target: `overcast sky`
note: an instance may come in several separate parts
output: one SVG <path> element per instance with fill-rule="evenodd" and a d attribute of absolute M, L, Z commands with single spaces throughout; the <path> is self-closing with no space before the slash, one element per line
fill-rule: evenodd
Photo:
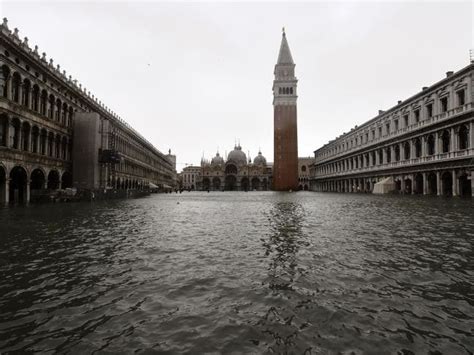
<path fill-rule="evenodd" d="M 273 161 L 273 126 L 272 89 L 273 73 L 281 40 L 281 28 L 285 26 L 298 77 L 298 116 L 299 156 L 307 156 L 331 139 L 374 117 L 379 109 L 387 109 L 444 77 L 446 71 L 460 69 L 469 64 L 469 49 L 473 47 L 473 11 L 471 2 L 324 2 L 302 3 L 285 2 L 235 3 L 108 2 L 102 1 L 80 2 L 29 2 L 0 0 L 0 14 L 9 18 L 9 28 L 19 27 L 21 37 L 27 36 L 31 46 L 38 45 L 40 52 L 44 52 L 102 101 L 127 121 L 164 153 L 170 148 L 177 156 L 179 172 L 186 164 L 198 164 L 203 153 L 210 159 L 219 147 L 221 155 L 233 149 L 235 139 L 239 139 L 245 153 L 249 150 L 253 159 L 260 147 L 268 161 Z"/>

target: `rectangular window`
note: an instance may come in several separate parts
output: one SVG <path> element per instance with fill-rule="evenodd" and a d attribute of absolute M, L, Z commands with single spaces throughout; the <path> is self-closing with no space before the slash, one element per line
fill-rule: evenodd
<path fill-rule="evenodd" d="M 404 122 L 404 127 L 408 127 L 409 125 L 409 118 L 408 114 L 403 116 Z"/>
<path fill-rule="evenodd" d="M 441 99 L 441 112 L 443 113 L 447 111 L 448 109 L 448 98 L 447 96 L 442 98 Z"/>
<path fill-rule="evenodd" d="M 429 104 L 426 106 L 427 112 L 427 118 L 432 118 L 433 116 L 433 104 L 429 103 L 431 104 Z"/>
<path fill-rule="evenodd" d="M 416 123 L 418 123 L 420 119 L 420 110 L 418 109 L 414 111 L 415 124 Z"/>
<path fill-rule="evenodd" d="M 367 144 L 369 137 L 368 139 L 369 135 L 367 132 L 365 135 L 365 141 Z"/>
<path fill-rule="evenodd" d="M 457 100 L 458 106 L 461 106 L 465 104 L 465 91 L 464 89 L 462 90 L 457 91 Z"/>
<path fill-rule="evenodd" d="M 376 139 L 375 138 L 375 130 L 372 130 L 372 140 Z"/>
<path fill-rule="evenodd" d="M 378 129 L 378 136 L 381 137 L 382 137 L 382 126 L 379 126 Z"/>
<path fill-rule="evenodd" d="M 386 123 L 386 134 L 387 136 L 390 132 L 390 123 Z"/>
<path fill-rule="evenodd" d="M 395 128 L 395 132 L 398 131 L 399 127 L 399 124 L 398 119 L 394 121 Z"/>

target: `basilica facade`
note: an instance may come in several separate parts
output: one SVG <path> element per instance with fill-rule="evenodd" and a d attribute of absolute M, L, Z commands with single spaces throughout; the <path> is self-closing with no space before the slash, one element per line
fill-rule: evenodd
<path fill-rule="evenodd" d="M 260 151 L 253 161 L 246 155 L 238 143 L 225 159 L 217 152 L 215 156 L 210 160 L 204 159 L 201 160 L 201 174 L 197 177 L 196 186 L 196 190 L 209 191 L 262 191 L 269 190 L 271 186 L 272 167 L 267 163 L 266 159 Z"/>

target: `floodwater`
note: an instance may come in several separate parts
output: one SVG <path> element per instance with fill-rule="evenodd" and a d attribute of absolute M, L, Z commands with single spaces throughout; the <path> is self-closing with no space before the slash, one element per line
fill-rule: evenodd
<path fill-rule="evenodd" d="M 35 205 L 0 209 L 0 352 L 87 353 L 191 353 L 390 354 L 473 354 L 474 344 L 474 199 L 409 196 L 379 196 L 359 194 L 248 192 L 185 193 L 181 194 L 155 195 L 140 199 L 86 203 Z"/>

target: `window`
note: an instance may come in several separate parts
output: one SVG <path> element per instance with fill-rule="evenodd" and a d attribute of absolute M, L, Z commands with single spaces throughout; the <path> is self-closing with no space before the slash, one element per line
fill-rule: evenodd
<path fill-rule="evenodd" d="M 433 105 L 431 102 L 430 104 L 426 105 L 427 118 L 432 118 L 433 114 Z"/>
<path fill-rule="evenodd" d="M 395 128 L 395 132 L 398 131 L 399 127 L 399 124 L 398 119 L 394 121 Z"/>
<path fill-rule="evenodd" d="M 404 127 L 408 127 L 409 123 L 409 118 L 408 114 L 403 116 L 404 123 Z"/>
<path fill-rule="evenodd" d="M 456 96 L 457 94 L 457 100 L 458 106 L 461 106 L 465 104 L 465 91 L 464 89 L 462 90 L 457 91 Z"/>
<path fill-rule="evenodd" d="M 415 124 L 416 123 L 418 123 L 420 119 L 420 110 L 418 109 L 414 111 Z"/>
<path fill-rule="evenodd" d="M 368 142 L 369 136 L 369 135 L 367 132 L 365 135 L 365 142 Z"/>
<path fill-rule="evenodd" d="M 386 134 L 387 136 L 390 132 L 390 123 L 386 123 Z"/>
<path fill-rule="evenodd" d="M 375 130 L 372 130 L 372 140 L 376 139 L 375 138 Z"/>
<path fill-rule="evenodd" d="M 441 112 L 443 113 L 447 111 L 448 109 L 448 98 L 447 96 L 442 98 L 441 99 Z"/>
<path fill-rule="evenodd" d="M 378 129 L 378 136 L 381 137 L 382 135 L 382 126 L 379 126 Z"/>

